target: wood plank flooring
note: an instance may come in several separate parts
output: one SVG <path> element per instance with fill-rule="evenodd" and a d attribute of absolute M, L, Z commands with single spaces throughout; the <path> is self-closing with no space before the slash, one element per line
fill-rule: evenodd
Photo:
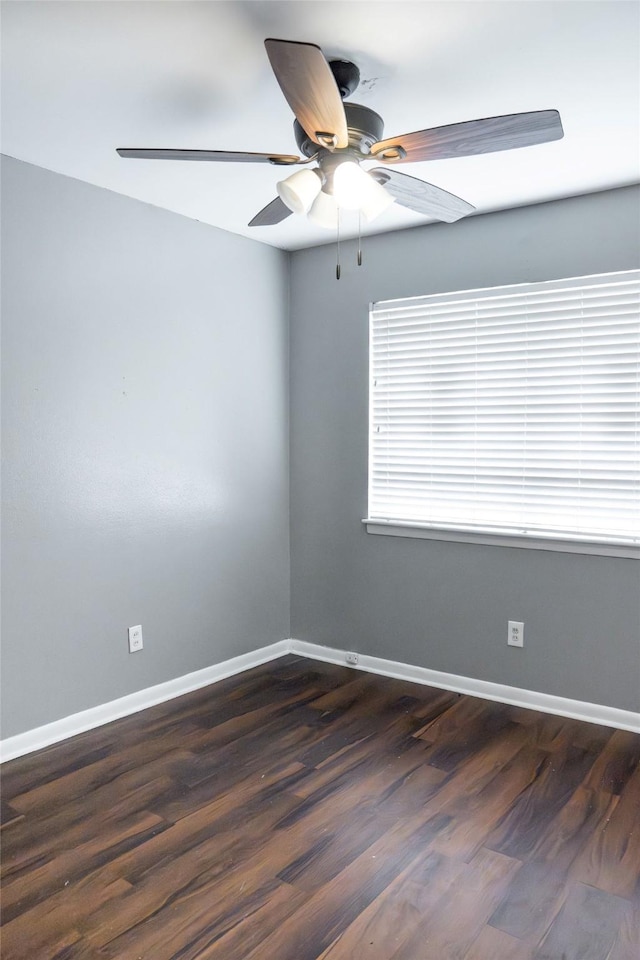
<path fill-rule="evenodd" d="M 2 960 L 636 960 L 640 957 L 640 736 L 290 656 L 3 765 Z"/>

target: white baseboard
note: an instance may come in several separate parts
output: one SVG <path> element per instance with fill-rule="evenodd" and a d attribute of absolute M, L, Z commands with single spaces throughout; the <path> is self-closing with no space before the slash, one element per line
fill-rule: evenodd
<path fill-rule="evenodd" d="M 146 689 L 0 741 L 0 755 L 3 762 L 32 752 L 112 721 L 209 685 L 290 653 L 311 659 L 342 665 L 346 665 L 346 651 L 294 639 L 286 639 L 203 669 Z M 437 671 L 422 667 L 359 654 L 359 663 L 353 669 L 431 686 L 451 691 L 634 732 L 640 733 L 640 713 L 565 698 Z"/>
<path fill-rule="evenodd" d="M 359 654 L 359 663 L 353 669 L 418 683 L 472 696 L 527 708 L 547 713 L 640 733 L 640 713 L 561 697 L 543 693 L 437 671 L 422 667 Z M 346 664 L 346 652 L 298 640 L 292 639 L 290 643 L 290 652 L 309 658 L 342 665 Z"/>
<path fill-rule="evenodd" d="M 0 741 L 0 756 L 3 762 L 35 751 L 78 734 L 201 688 L 287 654 L 292 646 L 289 640 L 282 640 L 256 650 L 100 705 Z"/>

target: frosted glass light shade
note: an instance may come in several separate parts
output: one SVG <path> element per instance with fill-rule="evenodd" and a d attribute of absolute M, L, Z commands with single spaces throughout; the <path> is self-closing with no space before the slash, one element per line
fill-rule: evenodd
<path fill-rule="evenodd" d="M 339 208 L 334 196 L 328 194 L 323 191 L 320 191 L 309 210 L 308 217 L 311 221 L 322 227 L 330 229 L 335 229 L 338 224 L 338 214 Z"/>
<path fill-rule="evenodd" d="M 389 193 L 355 162 L 351 161 L 345 161 L 336 168 L 333 179 L 334 195 L 340 207 L 347 209 L 359 210 L 369 222 L 386 210 L 395 200 Z"/>
<path fill-rule="evenodd" d="M 281 199 L 292 212 L 298 214 L 303 214 L 308 211 L 321 189 L 321 178 L 314 170 L 305 169 L 297 172 L 277 184 L 277 192 Z"/>
<path fill-rule="evenodd" d="M 368 188 L 366 197 L 360 206 L 360 211 L 367 221 L 370 222 L 390 207 L 395 202 L 395 198 L 391 196 L 385 188 L 373 179 L 370 175 L 366 175 L 370 183 L 370 188 Z"/>
<path fill-rule="evenodd" d="M 336 167 L 333 177 L 333 193 L 340 207 L 345 209 L 356 210 L 360 208 L 367 191 L 367 180 L 370 179 L 357 163 L 350 161 L 344 161 Z"/>

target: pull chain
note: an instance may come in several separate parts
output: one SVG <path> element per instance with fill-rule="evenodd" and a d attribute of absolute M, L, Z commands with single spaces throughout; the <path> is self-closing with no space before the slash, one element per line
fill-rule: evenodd
<path fill-rule="evenodd" d="M 359 210 L 358 215 L 358 239 L 357 262 L 358 266 L 362 265 L 361 235 L 361 214 Z"/>
<path fill-rule="evenodd" d="M 338 206 L 337 211 L 337 252 L 336 275 L 336 279 L 339 280 L 341 275 L 340 258 L 340 209 Z"/>

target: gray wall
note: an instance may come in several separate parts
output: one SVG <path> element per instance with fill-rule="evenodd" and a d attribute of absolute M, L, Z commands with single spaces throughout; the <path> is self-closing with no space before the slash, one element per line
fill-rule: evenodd
<path fill-rule="evenodd" d="M 289 636 L 288 441 L 288 263 L 286 254 L 86 184 L 6 158 L 3 162 L 3 438 L 4 442 L 3 615 L 3 737 L 11 735 Z M 145 650 L 128 654 L 126 626 L 143 624 Z"/>
<path fill-rule="evenodd" d="M 451 225 L 430 226 L 364 239 L 364 266 L 356 267 L 354 244 L 343 244 L 342 280 L 335 282 L 335 247 L 329 246 L 297 252 L 292 258 L 291 301 L 291 488 L 292 636 L 476 678 L 632 710 L 640 710 L 640 565 L 638 561 L 368 535 L 360 522 L 367 512 L 367 385 L 368 303 L 373 300 L 626 269 L 638 267 L 640 215 L 638 188 L 624 189 L 474 218 Z M 525 650 L 506 647 L 507 619 L 525 621 Z"/>
<path fill-rule="evenodd" d="M 288 259 L 285 254 L 123 197 L 13 160 L 2 160 L 3 212 L 3 733 L 6 737 L 289 636 L 461 674 L 635 710 L 640 709 L 640 565 L 633 561 L 367 535 L 359 520 L 366 515 L 367 407 L 367 306 L 371 300 L 445 290 L 630 268 L 638 264 L 639 192 L 633 188 L 365 239 L 363 267 L 356 268 L 354 243 L 343 244 L 343 279 L 334 281 L 334 246 L 298 252 L 291 257 L 291 626 L 289 622 L 288 459 Z M 525 620 L 525 651 L 506 648 L 506 619 Z M 143 623 L 146 649 L 135 656 L 127 652 L 126 627 Z"/>

